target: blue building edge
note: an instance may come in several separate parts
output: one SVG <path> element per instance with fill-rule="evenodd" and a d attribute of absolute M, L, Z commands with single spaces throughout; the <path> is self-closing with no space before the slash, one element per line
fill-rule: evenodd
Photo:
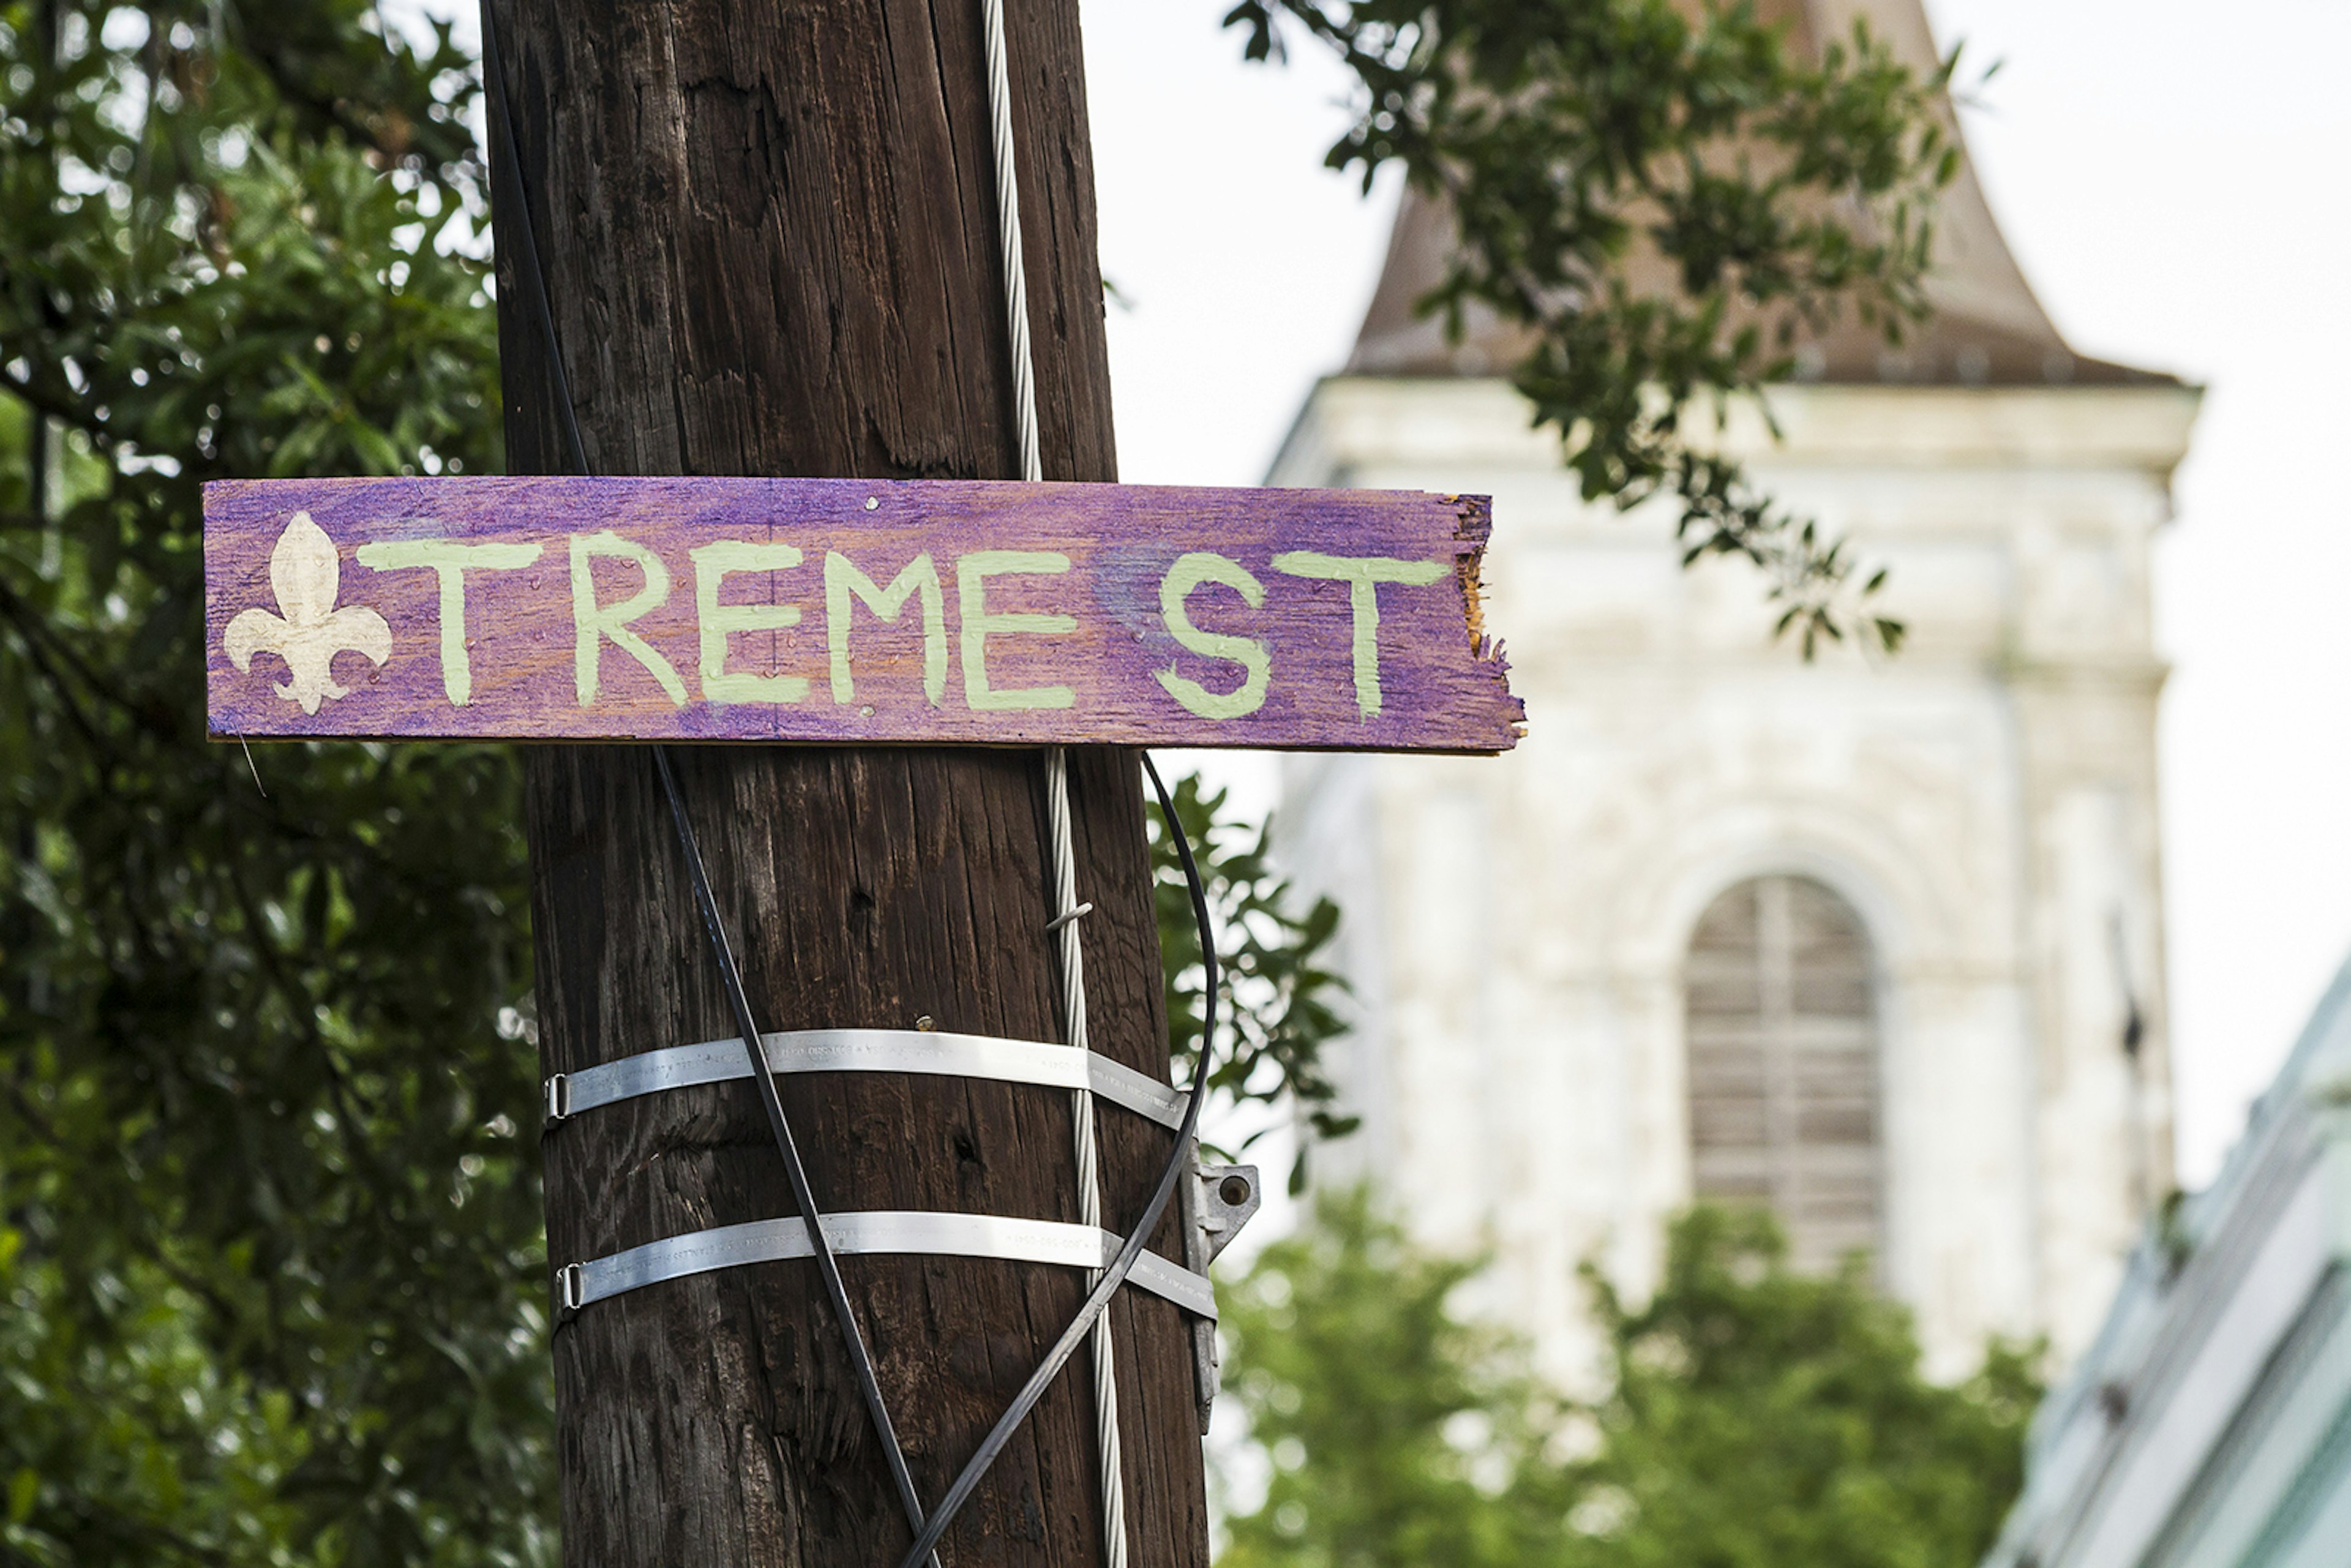
<path fill-rule="evenodd" d="M 2027 1443 L 2025 1486 L 1984 1568 L 2345 1568 L 2351 1563 L 2351 962 L 2346 962 L 2276 1079 L 2253 1107 L 2246 1130 L 2210 1187 L 2174 1202 L 2149 1222 L 2097 1339 L 2036 1414 Z"/>

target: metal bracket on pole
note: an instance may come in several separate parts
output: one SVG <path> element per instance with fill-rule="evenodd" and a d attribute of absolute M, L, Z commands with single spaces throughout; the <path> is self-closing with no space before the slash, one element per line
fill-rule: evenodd
<path fill-rule="evenodd" d="M 848 1211 L 823 1216 L 824 1231 L 837 1255 L 916 1254 L 1006 1260 L 1097 1270 L 1106 1267 L 1118 1254 L 1121 1239 L 1109 1231 L 1085 1225 L 939 1211 Z M 753 1264 L 810 1258 L 816 1250 L 805 1221 L 794 1217 L 742 1223 L 666 1238 L 610 1255 L 565 1265 L 554 1271 L 559 1309 L 568 1314 L 623 1293 L 670 1280 Z M 1213 1289 L 1206 1277 L 1145 1250 L 1127 1280 L 1212 1323 L 1217 1310 Z"/>
<path fill-rule="evenodd" d="M 773 1073 L 895 1072 L 980 1078 L 1090 1092 L 1172 1129 L 1182 1124 L 1187 1097 L 1166 1083 L 1103 1056 L 1055 1044 L 925 1030 L 828 1029 L 768 1033 L 761 1038 L 768 1066 Z M 544 1117 L 549 1128 L 588 1112 L 643 1095 L 705 1084 L 748 1079 L 752 1072 L 740 1040 L 727 1039 L 646 1051 L 547 1079 L 544 1084 Z"/>
<path fill-rule="evenodd" d="M 1192 1272 L 1205 1276 L 1209 1265 L 1262 1206 L 1262 1194 L 1259 1168 L 1251 1165 L 1205 1165 L 1199 1162 L 1196 1142 L 1191 1155 L 1191 1168 L 1181 1186 L 1187 1266 Z M 1214 1321 L 1196 1316 L 1191 1322 L 1199 1431 L 1207 1434 L 1215 1397 L 1220 1387 L 1220 1364 Z"/>
<path fill-rule="evenodd" d="M 762 1042 L 768 1069 L 778 1073 L 876 1071 L 961 1076 L 1088 1091 L 1165 1126 L 1182 1124 L 1187 1099 L 1170 1086 L 1101 1055 L 1052 1044 L 917 1030 L 811 1030 L 764 1035 Z M 1207 1268 L 1262 1206 L 1260 1174 L 1254 1165 L 1200 1164 L 1196 1141 L 1178 1185 L 1186 1253 L 1182 1270 L 1145 1254 L 1137 1263 L 1133 1281 L 1175 1301 L 1190 1315 L 1200 1429 L 1205 1435 L 1221 1375 Z M 836 1252 L 933 1251 L 1093 1265 L 1092 1228 L 1046 1227 L 976 1216 L 868 1215 L 827 1217 Z M 625 1289 L 710 1268 L 810 1255 L 797 1219 L 726 1228 L 655 1243 L 625 1255 L 569 1265 L 557 1272 L 559 1310 L 568 1314 Z M 545 1080 L 542 1112 L 549 1131 L 579 1114 L 647 1094 L 751 1076 L 740 1040 L 715 1040 L 640 1053 Z M 1050 1246 L 1038 1239 L 1047 1228 L 1071 1232 Z"/>

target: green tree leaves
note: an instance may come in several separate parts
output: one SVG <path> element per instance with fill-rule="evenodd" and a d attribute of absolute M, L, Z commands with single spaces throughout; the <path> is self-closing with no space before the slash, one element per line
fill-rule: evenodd
<path fill-rule="evenodd" d="M 1479 1266 L 1416 1254 L 1361 1194 L 1325 1202 L 1308 1231 L 1273 1246 L 1224 1300 L 1230 1383 L 1272 1473 L 1263 1504 L 1233 1520 L 1223 1568 L 1376 1568 L 1430 1563 L 1629 1568 L 1970 1568 L 1987 1548 L 2021 1479 L 2021 1440 L 2037 1392 L 2026 1354 L 1995 1344 L 1979 1375 L 1956 1389 L 1925 1381 L 1906 1312 L 1867 1287 L 1858 1263 L 1828 1280 L 1792 1273 L 1776 1227 L 1761 1213 L 1698 1209 L 1674 1226 L 1664 1278 L 1648 1301 L 1631 1307 L 1589 1271 L 1609 1392 L 1581 1402 L 1549 1392 L 1527 1373 L 1521 1346 L 1457 1314 L 1451 1299 Z"/>
<path fill-rule="evenodd" d="M 1901 627 L 1866 609 L 1881 578 L 1855 581 L 1851 556 L 1756 489 L 1718 444 L 1728 402 L 1791 374 L 1797 339 L 1848 312 L 1893 339 L 1924 313 L 1933 199 L 1959 166 L 1940 99 L 1949 67 L 1921 78 L 1862 25 L 1806 57 L 1750 5 L 1646 0 L 1240 0 L 1227 16 L 1251 58 L 1275 57 L 1293 32 L 1335 50 L 1359 81 L 1355 121 L 1329 151 L 1329 164 L 1372 177 L 1391 162 L 1454 216 L 1460 235 L 1440 283 L 1419 305 L 1458 331 L 1478 312 L 1504 324 L 1521 346 L 1514 383 L 1559 437 L 1585 497 L 1628 508 L 1662 497 L 1677 507 L 1686 558 L 1734 555 L 1755 563 L 1806 651 L 1855 632 L 1891 647 Z"/>
<path fill-rule="evenodd" d="M 523 860 L 510 757 L 484 747 L 212 747 L 204 737 L 200 482 L 228 476 L 497 468 L 494 319 L 465 215 L 482 210 L 464 122 L 468 62 L 382 36 L 358 3 L 120 8 L 19 0 L 0 5 L 0 1196 L 12 1331 L 0 1334 L 0 1480 L 7 1478 L 11 1552 L 78 1563 L 230 1560 L 477 1563 L 544 1560 L 552 1475 L 531 1057 L 518 1009 L 528 984 Z"/>
<path fill-rule="evenodd" d="M 1329 898 L 1319 898 L 1301 915 L 1290 882 L 1275 869 L 1270 853 L 1271 823 L 1244 825 L 1227 816 L 1225 791 L 1207 792 L 1196 774 L 1179 779 L 1171 792 L 1177 817 L 1198 861 L 1217 936 L 1223 987 L 1209 1088 L 1233 1103 L 1290 1101 L 1318 1139 L 1344 1135 L 1358 1121 L 1334 1110 L 1338 1091 L 1324 1066 L 1322 1051 L 1348 1027 L 1337 1010 L 1346 982 L 1324 964 L 1341 914 Z M 1165 1005 L 1178 1082 L 1187 1081 L 1200 1041 L 1204 979 L 1197 926 L 1174 843 L 1156 811 L 1149 819 Z M 1302 1188 L 1308 1155 L 1302 1151 L 1291 1176 L 1292 1191 Z"/>
<path fill-rule="evenodd" d="M 285 1544 L 297 1531 L 297 1511 L 277 1489 L 306 1456 L 303 1424 L 284 1390 L 265 1391 L 223 1365 L 194 1328 L 203 1321 L 202 1306 L 159 1269 L 138 1264 L 70 1286 L 59 1263 L 27 1257 L 21 1233 L 0 1229 L 0 1371 L 8 1385 L 0 1405 L 11 1419 L 4 1513 L 0 1511 L 0 1561 L 60 1566 L 95 1562 L 292 1563 Z"/>
<path fill-rule="evenodd" d="M 1808 1565 L 1812 1568 L 1969 1568 L 1988 1548 L 2022 1479 L 2022 1436 L 2039 1393 L 2028 1353 L 1996 1343 L 1979 1375 L 1955 1389 L 1924 1381 L 1907 1312 L 1869 1287 L 1861 1260 L 1827 1280 L 1791 1272 L 1778 1228 L 1762 1212 L 1700 1209 L 1676 1223 L 1660 1288 L 1648 1301 L 1634 1308 L 1587 1271 L 1611 1351 L 1614 1393 L 1593 1410 L 1606 1437 L 1599 1454 L 1575 1470 L 1577 1484 L 1623 1499 L 1623 1523 L 1604 1537 L 1599 1561 L 1634 1565 L 1702 1563 Z"/>
<path fill-rule="evenodd" d="M 1248 1414 L 1251 1437 L 1271 1466 L 1261 1506 L 1231 1519 L 1219 1568 L 1498 1568 L 1552 1561 L 1562 1531 L 1556 1483 L 1543 1472 L 1541 1452 L 1545 1405 L 1510 1343 L 1455 1315 L 1450 1300 L 1478 1265 L 1417 1254 L 1360 1192 L 1324 1199 L 1311 1228 L 1268 1249 L 1242 1281 L 1220 1290 L 1221 1325 L 1229 1343 L 1226 1384 Z"/>

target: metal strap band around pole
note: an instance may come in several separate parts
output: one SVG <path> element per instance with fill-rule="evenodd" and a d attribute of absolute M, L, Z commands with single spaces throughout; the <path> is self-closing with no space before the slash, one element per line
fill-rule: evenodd
<path fill-rule="evenodd" d="M 1056 1044 L 940 1031 L 864 1029 L 834 1029 L 763 1033 L 764 1053 L 771 1073 L 894 1072 L 984 1079 L 1091 1092 L 1171 1129 L 1181 1124 L 1187 1097 L 1173 1087 L 1109 1058 Z M 740 1040 L 733 1038 L 643 1052 L 573 1072 L 554 1074 L 543 1083 L 545 1115 L 550 1124 L 601 1107 L 660 1092 L 750 1078 L 751 1071 Z"/>
<path fill-rule="evenodd" d="M 904 1254 L 941 1255 L 1061 1265 L 1098 1271 L 1113 1261 L 1125 1239 L 1094 1226 L 935 1211 L 852 1211 L 823 1216 L 824 1231 L 836 1255 Z M 795 1217 L 747 1222 L 668 1238 L 557 1270 L 558 1298 L 570 1312 L 661 1281 L 748 1264 L 812 1258 L 815 1247 L 803 1220 Z M 1202 1318 L 1216 1318 L 1215 1292 L 1208 1279 L 1147 1250 L 1141 1254 L 1127 1279 Z"/>
<path fill-rule="evenodd" d="M 1192 1087 L 1175 1147 L 1144 1208 L 1107 1268 L 1093 1277 L 1086 1301 L 1035 1368 L 924 1524 L 898 1568 L 920 1568 L 976 1492 L 986 1475 L 1082 1343 L 1091 1340 L 1115 1294 L 1147 1253 L 1144 1243 L 1158 1224 L 1192 1160 L 1198 1119 L 1209 1087 L 1220 976 L 1212 914 L 1196 859 L 1173 800 L 1147 750 L 1139 756 L 1159 805 L 1182 868 L 1199 937 L 1204 978 L 1202 1044 L 1195 1058 Z M 1105 1464 L 1115 1456 L 1115 1420 L 1097 1425 L 1111 1435 L 1102 1448 Z M 1124 1554 L 1123 1543 L 1110 1550 L 1114 1562 Z"/>

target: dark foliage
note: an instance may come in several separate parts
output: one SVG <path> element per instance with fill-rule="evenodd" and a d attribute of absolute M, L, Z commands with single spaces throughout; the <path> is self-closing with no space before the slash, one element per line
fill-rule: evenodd
<path fill-rule="evenodd" d="M 5 1554 L 30 1562 L 497 1563 L 544 1559 L 550 1438 L 529 1049 L 519 1039 L 528 969 L 515 768 L 486 747 L 217 747 L 204 739 L 199 485 L 224 476 L 496 470 L 496 353 L 483 266 L 464 247 L 480 185 L 463 123 L 470 62 L 383 36 L 360 3 L 126 7 L 0 5 L 0 1477 L 8 1479 Z"/>
<path fill-rule="evenodd" d="M 1728 403 L 1792 372 L 1797 336 L 1850 312 L 1895 339 L 1924 312 L 1932 200 L 1959 167 L 1941 102 L 1949 68 L 1921 80 L 1861 25 L 1807 62 L 1749 5 L 1667 0 L 1239 0 L 1227 17 L 1252 58 L 1276 57 L 1294 33 L 1333 49 L 1358 80 L 1354 122 L 1328 152 L 1330 165 L 1372 177 L 1391 163 L 1456 215 L 1461 239 L 1440 286 L 1420 305 L 1459 329 L 1466 311 L 1482 308 L 1529 337 L 1514 378 L 1541 423 L 1555 427 L 1586 497 L 1630 507 L 1664 496 L 1678 507 L 1687 559 L 1723 553 L 1755 562 L 1808 654 L 1823 636 L 1898 643 L 1901 626 L 1866 608 L 1884 574 L 1855 583 L 1851 556 L 1753 487 L 1718 441 Z"/>
<path fill-rule="evenodd" d="M 1346 1031 L 1336 1008 L 1347 987 L 1325 964 L 1341 914 L 1330 898 L 1318 898 L 1301 915 L 1290 882 L 1275 868 L 1270 856 L 1271 823 L 1246 825 L 1230 818 L 1224 791 L 1207 792 L 1196 775 L 1179 779 L 1172 793 L 1177 816 L 1193 846 L 1210 894 L 1224 991 L 1210 1081 L 1213 1092 L 1233 1102 L 1290 1103 L 1316 1139 L 1344 1135 L 1358 1121 L 1333 1110 L 1337 1091 L 1323 1064 L 1322 1048 Z M 1200 1045 L 1203 968 L 1197 928 L 1174 844 L 1155 812 L 1150 820 L 1156 907 L 1171 1041 L 1181 1082 Z M 1302 1153 L 1290 1180 L 1293 1191 L 1303 1186 L 1306 1157 Z"/>
<path fill-rule="evenodd" d="M 1907 1313 L 1867 1286 L 1860 1264 L 1825 1279 L 1792 1272 L 1777 1227 L 1761 1213 L 1698 1209 L 1675 1224 L 1663 1278 L 1648 1301 L 1632 1307 L 1592 1275 L 1606 1393 L 1581 1401 L 1548 1390 L 1529 1373 L 1521 1346 L 1456 1312 L 1452 1299 L 1480 1266 L 1419 1254 L 1358 1195 L 1326 1202 L 1308 1232 L 1272 1247 L 1225 1299 L 1232 1381 L 1271 1478 L 1262 1504 L 1233 1519 L 1223 1568 L 1402 1568 L 1429 1563 L 1499 1568 L 1970 1568 L 1988 1548 L 2021 1481 L 2022 1436 L 2038 1391 L 2029 1354 L 1995 1344 L 1977 1375 L 1955 1388 L 1925 1380 Z"/>

